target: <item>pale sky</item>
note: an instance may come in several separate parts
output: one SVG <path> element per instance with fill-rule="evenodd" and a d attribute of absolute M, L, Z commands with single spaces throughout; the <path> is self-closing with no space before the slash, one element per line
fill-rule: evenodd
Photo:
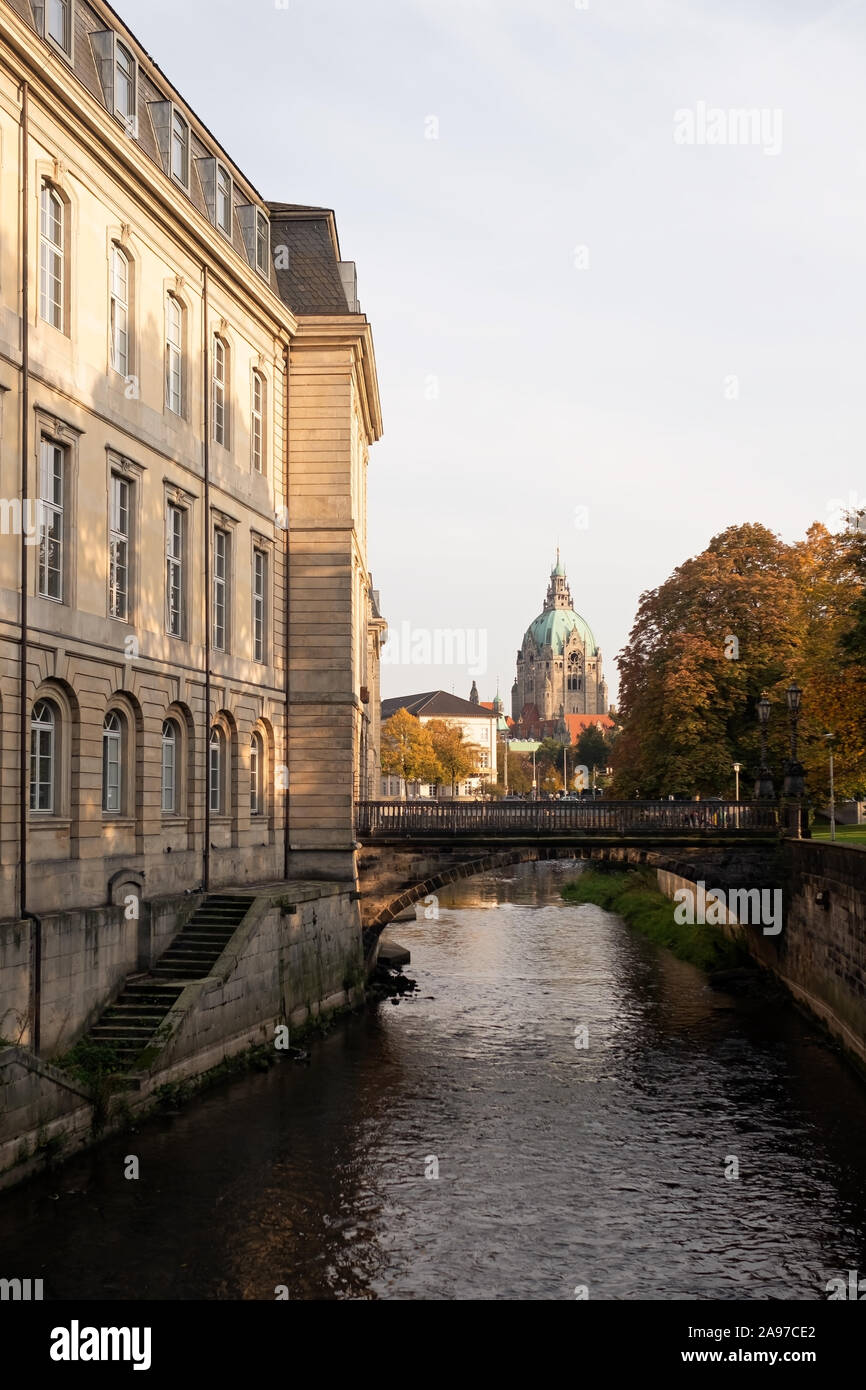
<path fill-rule="evenodd" d="M 390 627 L 422 649 L 438 630 L 465 632 L 467 663 L 384 665 L 383 696 L 440 688 L 468 696 L 474 665 L 482 698 L 492 698 L 498 676 L 507 708 L 522 633 L 541 608 L 556 544 L 560 544 L 575 603 L 601 644 L 612 696 L 616 688 L 615 657 L 628 636 L 639 597 L 731 523 L 760 521 L 792 541 L 815 519 L 837 523 L 838 505 L 863 501 L 866 319 L 866 20 L 863 1 L 783 0 L 519 0 L 287 0 L 115 0 L 131 29 L 266 198 L 334 207 L 344 258 L 357 261 L 360 302 L 374 328 L 385 434 L 371 454 L 369 562 Z M 756 111 L 755 127 L 738 128 L 729 112 Z"/>

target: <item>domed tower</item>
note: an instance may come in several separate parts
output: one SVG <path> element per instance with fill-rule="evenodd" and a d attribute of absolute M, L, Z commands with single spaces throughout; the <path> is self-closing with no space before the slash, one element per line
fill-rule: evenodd
<path fill-rule="evenodd" d="M 519 720 L 526 706 L 535 707 L 539 720 L 557 720 L 567 714 L 606 714 L 608 698 L 603 672 L 601 651 L 587 622 L 574 610 L 566 573 L 557 549 L 556 561 L 551 573 L 543 610 L 529 626 L 517 655 L 517 671 L 512 693 L 512 718 Z"/>

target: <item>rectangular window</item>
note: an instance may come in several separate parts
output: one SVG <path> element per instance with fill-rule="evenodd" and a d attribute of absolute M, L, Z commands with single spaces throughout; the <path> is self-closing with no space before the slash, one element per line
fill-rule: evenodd
<path fill-rule="evenodd" d="M 40 315 L 43 320 L 59 330 L 64 332 L 65 264 L 65 205 L 56 190 L 46 183 L 42 186 L 40 204 Z"/>
<path fill-rule="evenodd" d="M 70 0 L 47 0 L 47 34 L 67 55 L 70 50 Z"/>
<path fill-rule="evenodd" d="M 183 309 L 180 303 L 175 297 L 170 295 L 167 300 L 166 309 L 166 404 L 168 409 L 179 416 L 183 414 Z"/>
<path fill-rule="evenodd" d="M 267 276 L 268 270 L 269 240 L 269 223 L 267 217 L 259 211 L 256 216 L 256 269 L 263 275 Z"/>
<path fill-rule="evenodd" d="M 230 239 L 232 235 L 232 211 L 233 201 L 232 196 L 233 182 L 229 173 L 221 164 L 217 164 L 216 191 L 216 217 L 218 229 Z"/>
<path fill-rule="evenodd" d="M 166 527 L 166 622 L 168 634 L 183 637 L 184 566 L 185 514 L 183 509 L 170 503 L 167 508 Z"/>
<path fill-rule="evenodd" d="M 112 472 L 110 480 L 109 616 L 127 622 L 129 615 L 129 562 L 131 486 L 128 480 Z"/>
<path fill-rule="evenodd" d="M 253 371 L 251 431 L 252 466 L 258 472 L 263 472 L 264 456 L 264 423 L 265 401 L 265 382 L 263 376 L 257 371 Z"/>
<path fill-rule="evenodd" d="M 212 385 L 213 389 L 213 437 L 215 442 L 227 447 L 227 421 L 226 398 L 227 354 L 225 345 L 220 337 L 214 337 L 213 345 Z"/>
<path fill-rule="evenodd" d="M 113 246 L 111 252 L 110 334 L 111 342 L 111 364 L 114 370 L 126 379 L 129 371 L 129 262 L 123 251 L 117 246 Z"/>
<path fill-rule="evenodd" d="M 41 518 L 38 570 L 38 591 L 41 596 L 58 601 L 63 600 L 64 489 L 65 450 L 51 440 L 42 439 L 40 451 L 40 484 Z"/>
<path fill-rule="evenodd" d="M 228 532 L 220 528 L 214 530 L 213 563 L 213 647 L 219 651 L 226 651 L 226 626 L 229 585 L 229 558 L 230 538 Z"/>
<path fill-rule="evenodd" d="M 115 112 L 122 119 L 130 134 L 134 134 L 136 125 L 136 70 L 135 61 L 127 48 L 118 42 L 116 46 L 115 63 Z"/>
<path fill-rule="evenodd" d="M 189 127 L 186 121 L 177 111 L 173 110 L 172 115 L 171 138 L 171 176 L 185 188 L 189 187 Z"/>
<path fill-rule="evenodd" d="M 262 551 L 256 548 L 253 553 L 253 602 L 252 606 L 253 634 L 253 659 L 258 662 L 265 662 L 267 555 Z"/>

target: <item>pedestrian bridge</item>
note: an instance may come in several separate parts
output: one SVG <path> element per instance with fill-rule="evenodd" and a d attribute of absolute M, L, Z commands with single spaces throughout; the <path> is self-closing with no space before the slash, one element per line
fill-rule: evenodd
<path fill-rule="evenodd" d="M 502 801 L 496 802 L 415 800 L 411 801 L 363 801 L 356 804 L 356 835 L 361 844 L 428 842 L 432 839 L 455 841 L 593 841 L 622 843 L 687 841 L 716 842 L 744 839 L 772 839 L 779 835 L 779 814 L 776 806 L 750 802 L 594 801 Z"/>
<path fill-rule="evenodd" d="M 558 858 L 590 858 L 635 865 L 643 863 L 697 879 L 709 875 L 714 885 L 756 886 L 772 882 L 770 866 L 779 848 L 782 829 L 777 806 L 758 803 L 639 801 L 436 802 L 432 801 L 367 801 L 356 803 L 356 839 L 358 846 L 358 878 L 366 958 L 372 960 L 381 929 L 415 903 L 459 879 L 525 861 Z"/>

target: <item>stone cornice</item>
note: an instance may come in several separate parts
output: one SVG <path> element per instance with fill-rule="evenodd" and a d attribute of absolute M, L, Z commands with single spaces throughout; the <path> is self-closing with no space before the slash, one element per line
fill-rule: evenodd
<path fill-rule="evenodd" d="M 302 315 L 297 318 L 296 347 L 346 347 L 352 350 L 358 378 L 361 407 L 368 445 L 382 437 L 382 421 L 377 372 L 371 325 L 362 313 L 342 316 L 322 316 Z"/>

